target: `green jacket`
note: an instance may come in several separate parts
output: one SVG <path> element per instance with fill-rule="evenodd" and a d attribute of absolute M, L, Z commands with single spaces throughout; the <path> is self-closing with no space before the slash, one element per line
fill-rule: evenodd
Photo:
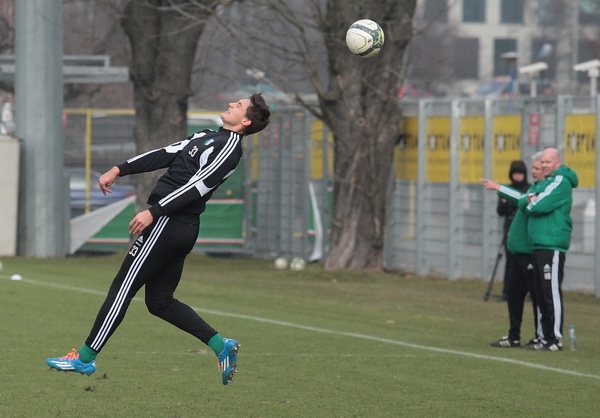
<path fill-rule="evenodd" d="M 532 247 L 528 235 L 528 217 L 525 211 L 519 209 L 515 214 L 509 229 L 507 241 L 507 248 L 511 253 L 518 254 L 532 254 Z M 532 193 L 537 184 L 533 184 L 528 191 L 524 193 L 505 185 L 501 185 L 498 191 L 498 196 L 516 205 L 522 198 L 526 201 L 529 193 Z"/>
<path fill-rule="evenodd" d="M 576 172 L 564 165 L 560 167 L 532 188 L 537 197 L 530 203 L 525 199 L 520 199 L 518 203 L 519 209 L 523 210 L 528 216 L 528 225 L 529 239 L 533 249 L 546 249 L 566 252 L 570 245 L 572 226 L 572 221 L 570 213 L 572 205 L 572 189 L 578 186 L 578 178 Z"/>

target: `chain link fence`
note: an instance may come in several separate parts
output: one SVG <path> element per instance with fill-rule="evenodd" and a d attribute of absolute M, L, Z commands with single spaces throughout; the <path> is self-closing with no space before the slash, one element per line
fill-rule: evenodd
<path fill-rule="evenodd" d="M 390 186 L 388 220 L 384 257 L 385 268 L 454 279 L 465 278 L 488 280 L 499 251 L 502 233 L 501 220 L 496 214 L 497 194 L 483 190 L 479 178 L 491 178 L 500 183 L 509 183 L 508 172 L 512 160 L 524 160 L 529 167 L 534 153 L 552 145 L 561 151 L 563 161 L 578 173 L 581 185 L 574 191 L 572 244 L 567 256 L 564 289 L 600 294 L 596 271 L 600 263 L 596 231 L 598 227 L 595 214 L 598 178 L 596 147 L 598 104 L 595 99 L 565 96 L 555 98 L 461 99 L 425 99 L 402 102 L 403 122 L 401 139 L 395 151 L 394 180 Z M 238 169 L 239 179 L 225 182 L 225 190 L 240 190 L 234 197 L 241 207 L 226 216 L 227 222 L 239 224 L 239 235 L 236 239 L 235 250 L 262 257 L 301 257 L 311 261 L 323 259 L 327 255 L 329 222 L 332 209 L 333 161 L 334 156 L 332 135 L 323 124 L 300 107 L 284 107 L 273 112 L 271 125 L 264 131 L 244 140 L 244 165 Z M 68 114 L 65 159 L 67 165 L 84 166 L 91 160 L 90 168 L 102 171 L 135 154 L 132 112 L 74 111 Z M 231 251 L 232 247 L 219 247 L 216 239 L 204 246 L 203 251 Z M 223 213 L 225 206 L 217 206 L 214 213 Z M 203 217 L 203 225 L 214 222 Z"/>

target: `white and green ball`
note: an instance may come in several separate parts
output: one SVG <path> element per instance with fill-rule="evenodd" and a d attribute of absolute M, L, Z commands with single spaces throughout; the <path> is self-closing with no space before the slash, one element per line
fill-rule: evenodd
<path fill-rule="evenodd" d="M 296 257 L 291 260 L 290 265 L 290 269 L 296 271 L 300 271 L 304 269 L 306 265 L 306 261 L 300 257 Z"/>
<path fill-rule="evenodd" d="M 275 269 L 279 270 L 283 270 L 287 269 L 288 265 L 288 260 L 284 257 L 279 257 L 275 259 L 274 264 Z"/>
<path fill-rule="evenodd" d="M 369 19 L 362 19 L 353 23 L 349 28 L 346 34 L 346 42 L 347 46 L 352 53 L 363 58 L 371 57 L 379 53 L 384 44 L 384 33 L 379 24 Z"/>

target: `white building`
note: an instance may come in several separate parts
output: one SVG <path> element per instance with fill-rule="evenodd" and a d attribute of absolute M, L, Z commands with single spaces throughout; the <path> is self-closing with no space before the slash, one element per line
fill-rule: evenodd
<path fill-rule="evenodd" d="M 517 68 L 538 62 L 548 63 L 548 69 L 538 74 L 542 94 L 580 94 L 589 92 L 588 74 L 572 70 L 575 64 L 600 57 L 600 0 L 419 0 L 414 23 L 415 32 L 409 77 L 410 82 L 443 94 L 472 94 L 477 86 L 494 79 L 510 77 L 511 72 L 526 87 L 529 82 L 528 75 L 519 75 Z M 514 54 L 514 61 L 508 58 Z"/>

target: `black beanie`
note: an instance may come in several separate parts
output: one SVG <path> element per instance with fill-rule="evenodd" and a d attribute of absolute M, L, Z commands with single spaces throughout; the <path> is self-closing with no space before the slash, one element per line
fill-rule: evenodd
<path fill-rule="evenodd" d="M 527 169 L 525 163 L 521 160 L 516 160 L 511 163 L 511 164 L 509 172 L 509 178 L 512 182 L 512 174 L 516 172 L 517 172 L 521 173 L 525 175 L 525 178 L 527 178 Z"/>

